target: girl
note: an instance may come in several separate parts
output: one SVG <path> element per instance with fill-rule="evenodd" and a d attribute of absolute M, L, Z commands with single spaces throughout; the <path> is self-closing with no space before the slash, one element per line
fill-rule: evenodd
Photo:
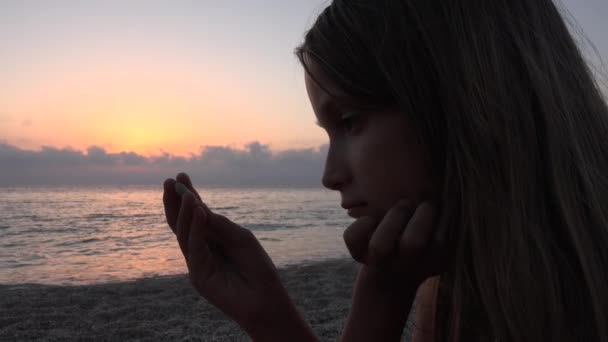
<path fill-rule="evenodd" d="M 361 263 L 354 289 L 352 306 L 341 339 L 345 341 L 398 341 L 415 296 L 418 291 L 414 341 L 608 341 L 608 135 L 608 107 L 554 3 L 550 0 L 334 0 L 319 16 L 296 53 L 305 70 L 306 87 L 318 124 L 326 130 L 330 143 L 322 184 L 341 193 L 343 206 L 356 221 L 344 231 L 344 239 L 353 258 Z M 200 294 L 239 323 L 254 340 L 282 341 L 317 340 L 280 283 L 273 263 L 250 231 L 209 210 L 184 173 L 176 179 L 187 188 L 182 198 L 176 192 L 176 180 L 166 180 L 164 199 L 167 221 L 176 233 L 193 284 Z"/>

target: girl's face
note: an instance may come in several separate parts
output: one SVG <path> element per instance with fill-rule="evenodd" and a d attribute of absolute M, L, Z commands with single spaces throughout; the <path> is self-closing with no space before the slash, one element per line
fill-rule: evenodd
<path fill-rule="evenodd" d="M 372 216 L 380 218 L 401 199 L 411 199 L 417 205 L 427 199 L 436 199 L 434 187 L 429 166 L 425 161 L 426 149 L 415 142 L 414 128 L 404 113 L 394 110 L 373 111 L 357 109 L 357 99 L 348 96 L 321 72 L 312 62 L 309 69 L 318 83 L 306 73 L 305 78 L 307 93 L 317 120 L 329 136 L 329 148 L 322 180 L 323 185 L 329 189 L 339 191 L 342 199 L 342 207 L 347 209 L 350 217 Z M 323 88 L 334 96 L 330 96 Z"/>

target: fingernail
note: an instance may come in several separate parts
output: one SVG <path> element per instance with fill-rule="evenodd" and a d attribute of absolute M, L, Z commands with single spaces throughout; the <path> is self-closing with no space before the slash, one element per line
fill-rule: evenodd
<path fill-rule="evenodd" d="M 181 183 L 177 182 L 175 185 L 175 189 L 176 191 L 180 196 L 184 194 L 189 191 L 188 190 L 187 187 Z"/>

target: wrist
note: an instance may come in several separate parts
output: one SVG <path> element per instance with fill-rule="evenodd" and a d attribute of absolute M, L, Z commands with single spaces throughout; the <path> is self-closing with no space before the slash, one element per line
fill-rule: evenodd
<path fill-rule="evenodd" d="M 273 310 L 257 316 L 247 326 L 243 326 L 243 328 L 254 342 L 265 342 L 282 341 L 305 342 L 318 341 L 311 328 L 291 301 L 287 304 L 282 306 L 273 306 Z"/>
<path fill-rule="evenodd" d="M 353 301 L 346 324 L 341 337 L 341 341 L 369 341 L 373 340 L 384 341 L 399 341 L 400 339 L 418 287 L 418 282 L 400 279 L 389 273 L 373 269 L 363 265 L 359 270 L 353 294 Z"/>
<path fill-rule="evenodd" d="M 362 265 L 358 273 L 355 288 L 356 292 L 363 293 L 372 293 L 378 296 L 385 296 L 392 299 L 392 301 L 400 297 L 410 297 L 411 293 L 415 293 L 423 281 L 418 279 L 408 278 L 401 276 L 397 276 L 391 273 L 385 271 L 372 268 L 365 265 Z"/>

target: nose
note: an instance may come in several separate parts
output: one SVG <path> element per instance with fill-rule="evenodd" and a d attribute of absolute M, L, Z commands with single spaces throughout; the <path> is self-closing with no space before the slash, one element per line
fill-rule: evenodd
<path fill-rule="evenodd" d="M 335 144 L 330 143 L 326 159 L 324 171 L 322 179 L 322 184 L 327 188 L 333 190 L 339 190 L 344 187 L 344 185 L 350 181 L 350 176 L 347 165 L 346 155 L 340 146 Z"/>

